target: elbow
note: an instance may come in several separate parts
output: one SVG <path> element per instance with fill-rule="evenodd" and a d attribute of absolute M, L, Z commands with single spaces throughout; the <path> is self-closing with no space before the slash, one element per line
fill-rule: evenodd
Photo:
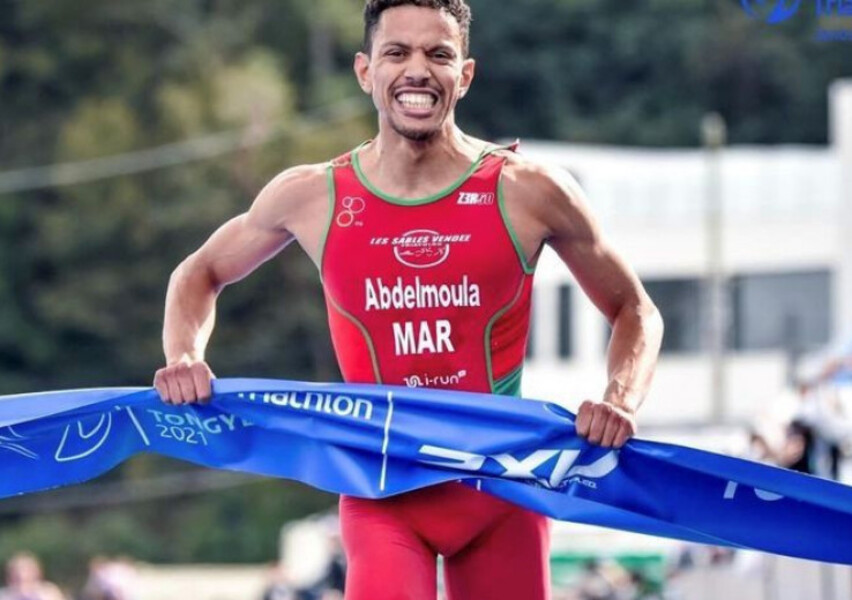
<path fill-rule="evenodd" d="M 649 342 L 658 350 L 661 346 L 665 327 L 664 321 L 660 312 L 656 306 L 650 298 L 646 297 L 639 312 L 642 316 L 643 329 Z"/>
<path fill-rule="evenodd" d="M 643 293 L 621 306 L 611 323 L 614 327 L 621 324 L 628 331 L 632 331 L 643 339 L 644 347 L 658 352 L 661 346 L 664 329 L 664 324 L 661 313 L 648 295 Z"/>
<path fill-rule="evenodd" d="M 182 288 L 187 286 L 196 288 L 200 287 L 215 294 L 220 292 L 224 285 L 218 282 L 213 272 L 200 258 L 197 252 L 186 257 L 172 272 L 169 279 L 169 289 L 175 289 Z"/>
<path fill-rule="evenodd" d="M 193 268 L 193 255 L 190 255 L 178 264 L 171 273 L 168 284 L 169 289 L 178 289 L 190 279 Z"/>

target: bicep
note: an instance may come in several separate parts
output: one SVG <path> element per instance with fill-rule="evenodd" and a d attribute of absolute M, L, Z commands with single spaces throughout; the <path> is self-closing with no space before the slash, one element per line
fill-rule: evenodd
<path fill-rule="evenodd" d="M 299 208 L 311 204 L 310 200 L 325 193 L 326 178 L 324 165 L 304 165 L 286 170 L 267 184 L 255 200 L 249 211 L 232 219 L 220 227 L 192 257 L 196 266 L 204 269 L 212 284 L 217 289 L 244 278 L 260 265 L 274 256 L 295 239 L 294 228 L 299 222 Z"/>
<path fill-rule="evenodd" d="M 553 238 L 549 243 L 569 268 L 580 286 L 589 298 L 607 318 L 611 323 L 626 304 L 639 305 L 645 293 L 635 273 L 605 240 L 576 240 Z"/>
<path fill-rule="evenodd" d="M 552 225 L 547 243 L 551 246 L 571 271 L 580 286 L 611 323 L 624 306 L 642 304 L 647 298 L 641 283 L 633 270 L 606 239 L 590 209 L 584 193 L 568 173 L 553 175 L 553 214 L 551 220 Z"/>
<path fill-rule="evenodd" d="M 258 217 L 251 211 L 233 218 L 220 227 L 192 257 L 197 266 L 204 269 L 217 289 L 244 278 L 264 262 L 273 257 L 294 239 L 288 230 L 268 228 L 257 222 Z"/>

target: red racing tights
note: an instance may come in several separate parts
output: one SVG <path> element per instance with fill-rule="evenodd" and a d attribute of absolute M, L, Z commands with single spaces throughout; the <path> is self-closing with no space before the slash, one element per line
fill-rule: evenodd
<path fill-rule="evenodd" d="M 340 514 L 343 542 L 347 557 L 346 600 L 436 600 L 436 556 L 444 556 L 444 576 L 448 600 L 546 600 L 550 598 L 549 547 L 549 526 L 547 518 L 461 483 L 451 482 L 381 500 L 371 500 L 342 496 L 340 500 Z"/>

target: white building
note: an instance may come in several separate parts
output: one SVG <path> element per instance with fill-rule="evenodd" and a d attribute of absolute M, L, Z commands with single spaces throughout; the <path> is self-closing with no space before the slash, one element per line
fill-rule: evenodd
<path fill-rule="evenodd" d="M 852 81 L 838 82 L 831 89 L 831 146 L 729 147 L 720 152 L 718 173 L 722 207 L 721 263 L 728 282 L 729 347 L 724 360 L 724 382 L 721 406 L 715 408 L 711 391 L 712 369 L 703 323 L 708 304 L 705 283 L 709 267 L 706 209 L 712 170 L 707 151 L 605 148 L 553 143 L 523 143 L 524 155 L 568 168 L 580 181 L 609 238 L 637 271 L 666 319 L 666 339 L 652 392 L 642 412 L 642 425 L 682 425 L 708 423 L 718 413 L 724 423 L 745 422 L 761 412 L 780 395 L 788 380 L 791 353 L 814 350 L 852 329 Z M 604 320 L 580 291 L 555 254 L 548 250 L 541 258 L 536 278 L 531 346 L 523 385 L 525 397 L 553 400 L 575 407 L 583 398 L 599 398 L 605 384 L 605 349 L 609 331 Z"/>

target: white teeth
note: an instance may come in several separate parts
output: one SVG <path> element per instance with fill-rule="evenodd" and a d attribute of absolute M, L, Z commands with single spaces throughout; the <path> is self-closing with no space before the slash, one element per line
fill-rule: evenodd
<path fill-rule="evenodd" d="M 436 99 L 431 94 L 411 93 L 402 93 L 397 96 L 397 100 L 407 108 L 426 109 L 431 108 L 436 103 Z"/>

